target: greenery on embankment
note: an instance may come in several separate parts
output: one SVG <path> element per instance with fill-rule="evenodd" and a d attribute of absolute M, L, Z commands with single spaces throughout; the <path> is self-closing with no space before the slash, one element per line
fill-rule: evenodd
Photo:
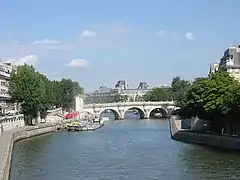
<path fill-rule="evenodd" d="M 230 134 L 235 133 L 239 134 L 240 124 L 239 120 L 240 114 L 240 83 L 237 81 L 226 72 L 220 72 L 212 74 L 208 77 L 196 78 L 193 82 L 185 91 L 182 97 L 177 100 L 177 105 L 181 107 L 180 115 L 185 118 L 194 116 L 211 121 L 211 131 L 213 132 L 220 133 L 224 132 Z"/>
<path fill-rule="evenodd" d="M 143 96 L 144 101 L 171 101 L 171 100 L 175 101 L 179 101 L 182 97 L 185 92 L 189 87 L 191 85 L 189 81 L 182 79 L 178 76 L 173 78 L 172 82 L 170 87 L 158 87 L 154 88 L 147 93 L 147 94 Z"/>
<path fill-rule="evenodd" d="M 215 133 L 240 134 L 240 120 L 239 122 L 240 114 L 240 83 L 237 81 L 226 72 L 220 72 L 209 75 L 208 77 L 203 77 L 197 78 L 192 82 L 187 81 L 176 76 L 173 80 L 170 88 L 163 88 L 161 87 L 155 88 L 148 92 L 144 97 L 144 101 L 156 101 L 173 100 L 176 102 L 176 106 L 180 107 L 179 114 L 182 118 L 186 118 L 197 117 L 201 119 L 209 120 L 211 123 L 211 132 Z"/>
<path fill-rule="evenodd" d="M 26 119 L 28 119 L 27 123 L 31 124 L 33 118 L 37 118 L 39 115 L 43 118 L 45 118 L 48 109 L 58 108 L 61 107 L 65 110 L 68 110 L 72 108 L 74 104 L 74 97 L 78 94 L 83 94 L 83 88 L 79 86 L 78 82 L 75 82 L 70 79 L 63 79 L 60 81 L 53 81 L 49 80 L 46 76 L 35 70 L 35 68 L 26 64 L 21 66 L 16 67 L 12 72 L 10 81 L 9 86 L 9 93 L 11 97 L 12 102 L 15 102 L 21 105 L 21 113 L 23 113 Z"/>

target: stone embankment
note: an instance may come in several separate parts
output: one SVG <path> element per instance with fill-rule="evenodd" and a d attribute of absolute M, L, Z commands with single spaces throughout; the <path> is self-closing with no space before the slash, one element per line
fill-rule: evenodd
<path fill-rule="evenodd" d="M 169 124 L 170 126 L 170 132 L 172 139 L 193 143 L 210 146 L 228 149 L 235 150 L 240 150 L 240 137 L 230 136 L 222 135 L 218 135 L 207 133 L 201 133 L 190 131 L 192 130 L 181 129 L 181 120 L 174 118 L 170 118 Z"/>
<path fill-rule="evenodd" d="M 51 124 L 44 124 L 44 125 L 29 127 L 24 127 L 16 129 L 11 131 L 7 131 L 0 135 L 0 144 L 1 142 L 0 151 L 0 163 L 1 161 L 0 168 L 0 180 L 7 180 L 9 179 L 9 175 L 11 164 L 12 153 L 14 142 L 24 139 L 40 135 L 56 131 L 57 127 L 57 125 Z"/>

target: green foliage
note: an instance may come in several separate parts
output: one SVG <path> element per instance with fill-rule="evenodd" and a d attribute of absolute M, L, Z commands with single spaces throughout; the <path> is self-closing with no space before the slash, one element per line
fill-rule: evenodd
<path fill-rule="evenodd" d="M 171 86 L 172 91 L 174 99 L 177 103 L 176 104 L 177 106 L 181 106 L 185 103 L 184 102 L 183 100 L 186 93 L 189 88 L 190 88 L 191 84 L 190 82 L 180 78 L 178 75 L 177 77 L 173 78 Z"/>
<path fill-rule="evenodd" d="M 218 124 L 222 120 L 234 121 L 239 118 L 240 112 L 240 84 L 232 77 L 228 73 L 224 72 L 220 72 L 212 74 L 208 77 L 204 78 L 198 78 L 194 81 L 181 100 L 181 106 L 182 115 L 186 117 L 189 116 L 197 116 L 201 118 L 211 120 L 213 121 L 218 120 Z"/>
<path fill-rule="evenodd" d="M 147 93 L 144 97 L 144 101 L 170 101 L 172 100 L 176 101 L 177 104 L 175 105 L 180 106 L 184 104 L 184 102 L 183 100 L 188 88 L 189 89 L 191 85 L 191 83 L 190 82 L 180 78 L 181 77 L 174 77 L 172 81 L 171 87 L 160 87 L 154 88 Z"/>
<path fill-rule="evenodd" d="M 129 99 L 130 98 L 126 95 L 117 94 L 116 96 L 115 94 L 114 101 L 115 102 L 127 102 Z"/>
<path fill-rule="evenodd" d="M 146 101 L 165 101 L 172 100 L 171 93 L 170 95 L 169 91 L 164 88 L 159 87 L 155 87 L 157 88 L 154 88 L 145 94 L 144 99 Z"/>
<path fill-rule="evenodd" d="M 25 64 L 26 65 L 19 66 L 12 72 L 10 81 L 9 86 L 9 93 L 11 97 L 13 102 L 21 103 L 21 111 L 25 116 L 26 119 L 28 119 L 30 124 L 32 119 L 37 118 L 40 114 L 42 118 L 45 118 L 47 110 L 53 108 L 62 107 L 69 110 L 73 107 L 74 101 L 74 97 L 78 94 L 83 93 L 83 88 L 79 86 L 79 84 L 69 79 L 63 79 L 60 81 L 50 81 L 47 77 L 40 73 L 35 70 L 33 66 L 29 66 Z"/>

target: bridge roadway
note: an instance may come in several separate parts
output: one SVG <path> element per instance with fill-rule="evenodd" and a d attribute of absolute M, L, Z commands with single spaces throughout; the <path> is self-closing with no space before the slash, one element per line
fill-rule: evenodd
<path fill-rule="evenodd" d="M 142 119 L 149 119 L 151 114 L 154 110 L 159 109 L 162 114 L 164 117 L 168 117 L 173 111 L 177 109 L 177 108 L 174 104 L 176 103 L 173 101 L 162 101 L 158 102 L 122 102 L 114 103 L 94 104 L 89 104 L 83 105 L 83 109 L 82 111 L 93 114 L 98 117 L 100 117 L 101 113 L 107 110 L 111 110 L 115 115 L 116 120 L 117 119 L 124 119 L 124 115 L 126 111 L 133 109 L 137 109 L 140 115 L 141 120 Z"/>

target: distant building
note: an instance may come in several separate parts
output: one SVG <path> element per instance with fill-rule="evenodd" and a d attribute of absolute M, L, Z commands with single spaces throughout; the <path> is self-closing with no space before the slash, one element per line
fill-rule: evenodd
<path fill-rule="evenodd" d="M 237 80 L 240 82 L 240 45 L 233 47 L 231 47 L 227 48 L 224 53 L 223 57 L 220 59 L 220 63 L 218 65 L 216 64 L 212 64 L 210 67 L 210 73 L 214 73 L 221 70 L 221 71 L 225 71 L 227 72 Z"/>
<path fill-rule="evenodd" d="M 127 82 L 124 80 L 119 80 L 116 84 L 114 88 L 109 88 L 106 86 L 100 86 L 99 89 L 96 90 L 91 93 L 87 94 L 85 94 L 84 102 L 87 103 L 106 103 L 115 102 L 116 95 L 124 95 L 129 96 L 129 100 L 138 100 L 135 98 L 140 97 L 141 97 L 149 91 L 150 89 L 147 83 L 148 82 L 140 82 L 138 88 L 134 89 L 129 89 Z"/>
<path fill-rule="evenodd" d="M 140 101 L 141 97 L 143 97 L 147 92 L 151 90 L 152 89 L 125 89 L 127 90 L 122 90 L 120 94 L 120 95 L 124 95 L 129 97 L 129 99 L 128 97 L 129 101 Z"/>
<path fill-rule="evenodd" d="M 114 102 L 115 96 L 120 93 L 120 89 L 113 88 L 109 88 L 106 86 L 100 86 L 99 89 L 96 90 L 91 93 L 85 95 L 85 97 L 84 102 L 87 103 L 107 103 Z"/>
<path fill-rule="evenodd" d="M 124 80 L 119 80 L 115 86 L 115 88 L 123 90 L 124 89 L 128 89 L 128 85 L 126 81 Z"/>
<path fill-rule="evenodd" d="M 139 89 L 149 89 L 149 84 L 148 86 L 147 82 L 140 82 L 138 88 Z"/>

